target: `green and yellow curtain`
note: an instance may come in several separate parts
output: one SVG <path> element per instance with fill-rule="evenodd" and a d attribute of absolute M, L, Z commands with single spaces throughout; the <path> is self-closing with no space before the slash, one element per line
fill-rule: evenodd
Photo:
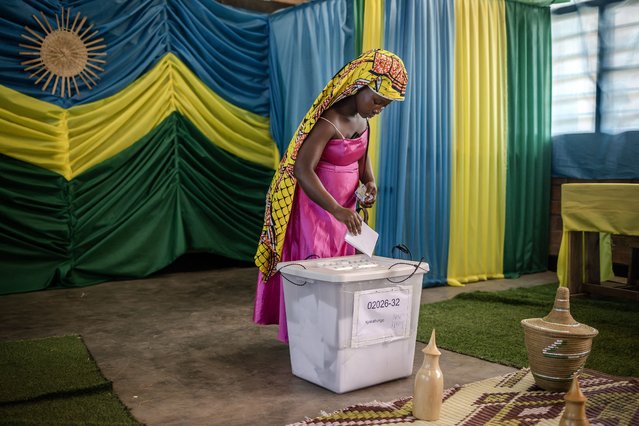
<path fill-rule="evenodd" d="M 394 246 L 402 242 L 431 265 L 425 285 L 461 284 L 478 280 L 545 270 L 547 251 L 550 154 L 550 1 L 480 0 L 448 0 L 421 2 L 390 0 L 319 0 L 267 15 L 232 8 L 211 0 L 144 0 L 116 3 L 93 0 L 7 0 L 0 4 L 0 270 L 0 294 L 63 286 L 81 286 L 109 280 L 142 277 L 161 269 L 185 252 L 204 251 L 251 262 L 260 232 L 266 191 L 282 150 L 313 99 L 338 69 L 362 50 L 380 46 L 402 56 L 410 77 L 405 103 L 390 106 L 372 127 L 370 154 L 377 172 L 379 199 L 371 221 L 381 234 L 377 254 L 397 257 Z M 63 7 L 86 18 L 104 39 L 107 64 L 92 91 L 81 85 L 79 95 L 63 97 L 40 89 L 20 62 L 25 26 L 38 30 L 34 16 L 47 16 L 52 24 Z"/>
<path fill-rule="evenodd" d="M 397 2 L 386 0 L 379 27 L 384 29 L 384 47 L 402 57 L 408 68 L 409 87 L 405 103 L 388 108 L 381 120 L 381 140 L 372 155 L 379 159 L 380 194 L 377 209 L 377 229 L 380 233 L 380 252 L 385 256 L 398 256 L 394 246 L 403 243 L 410 248 L 414 259 L 424 258 L 430 265 L 431 273 L 426 276 L 426 285 L 458 285 L 486 279 L 509 277 L 545 270 L 547 260 L 551 146 L 550 139 L 551 62 L 550 1 L 456 0 L 432 2 Z"/>
<path fill-rule="evenodd" d="M 269 132 L 268 16 L 240 11 L 211 1 L 142 1 L 118 3 L 91 1 L 37 1 L 6 1 L 0 7 L 0 66 L 2 78 L 0 89 L 0 249 L 0 293 L 36 290 L 52 286 L 80 286 L 108 280 L 141 277 L 157 271 L 188 251 L 205 251 L 235 259 L 250 260 L 260 231 L 265 192 L 280 154 Z M 45 36 L 34 15 L 46 26 L 45 18 L 54 29 L 63 13 L 73 19 L 79 12 L 104 39 L 107 62 L 93 89 L 80 85 L 80 92 L 65 97 L 42 90 L 22 67 L 25 25 Z"/>

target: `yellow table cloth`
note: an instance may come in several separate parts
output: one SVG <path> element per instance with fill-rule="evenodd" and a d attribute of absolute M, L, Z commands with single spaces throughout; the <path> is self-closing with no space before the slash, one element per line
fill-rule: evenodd
<path fill-rule="evenodd" d="M 584 231 L 604 233 L 600 239 L 601 245 L 600 251 L 601 255 L 601 280 L 605 281 L 613 277 L 612 268 L 611 251 L 609 234 L 618 234 L 639 236 L 639 184 L 605 183 L 590 183 L 586 184 L 562 184 L 561 211 L 563 223 L 563 234 L 558 258 L 557 271 L 560 285 L 567 285 L 568 231 Z"/>

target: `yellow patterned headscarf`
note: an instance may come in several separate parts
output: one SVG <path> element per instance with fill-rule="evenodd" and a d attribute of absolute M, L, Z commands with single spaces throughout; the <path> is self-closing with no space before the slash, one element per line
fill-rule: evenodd
<path fill-rule="evenodd" d="M 265 281 L 277 272 L 275 268 L 281 257 L 287 227 L 294 197 L 296 182 L 293 172 L 298 150 L 323 112 L 332 105 L 344 98 L 358 92 L 362 87 L 367 86 L 384 98 L 400 101 L 404 99 L 407 82 L 407 75 L 405 67 L 401 59 L 392 53 L 381 49 L 375 49 L 364 53 L 359 57 L 345 65 L 327 84 L 305 116 L 296 131 L 280 163 L 267 193 L 264 223 L 255 258 L 255 263 L 263 274 Z"/>

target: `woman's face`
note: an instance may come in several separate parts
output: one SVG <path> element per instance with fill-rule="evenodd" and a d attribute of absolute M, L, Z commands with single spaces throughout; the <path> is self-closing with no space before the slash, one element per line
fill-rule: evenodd
<path fill-rule="evenodd" d="M 377 94 L 367 86 L 364 86 L 356 95 L 356 102 L 357 112 L 364 118 L 368 119 L 373 117 L 380 113 L 391 101 Z"/>

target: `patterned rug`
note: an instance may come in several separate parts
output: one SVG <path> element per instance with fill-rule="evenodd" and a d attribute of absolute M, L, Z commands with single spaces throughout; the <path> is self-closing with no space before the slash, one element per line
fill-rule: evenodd
<path fill-rule="evenodd" d="M 444 399 L 440 419 L 435 422 L 428 422 L 415 419 L 412 415 L 412 396 L 389 402 L 373 402 L 355 405 L 336 412 L 300 422 L 288 426 L 330 426 L 383 425 L 387 424 L 400 425 L 507 425 L 512 426 L 557 425 L 564 409 L 564 393 L 543 391 L 534 384 L 534 380 L 528 369 L 523 369 L 513 373 L 461 386 L 457 385 L 444 391 Z M 591 426 L 626 426 L 639 425 L 639 379 L 610 376 L 593 370 L 584 369 L 579 378 L 581 390 L 587 398 L 586 410 Z"/>

